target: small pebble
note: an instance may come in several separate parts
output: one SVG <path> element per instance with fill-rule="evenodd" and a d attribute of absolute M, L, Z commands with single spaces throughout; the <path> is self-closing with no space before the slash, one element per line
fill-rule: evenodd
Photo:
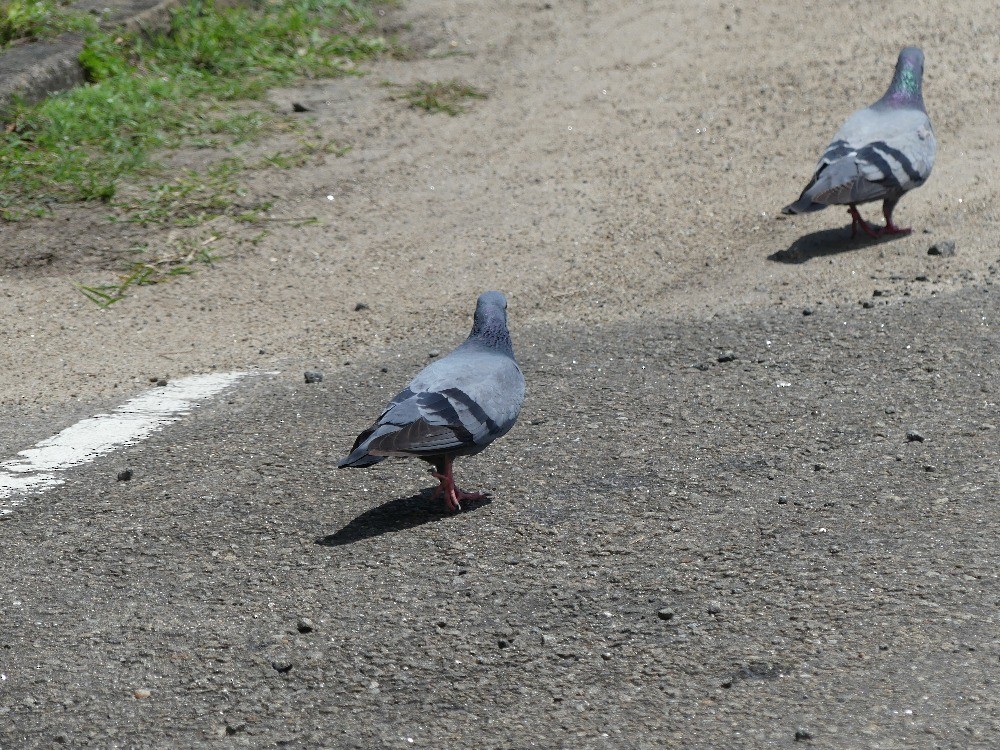
<path fill-rule="evenodd" d="M 956 252 L 956 243 L 952 240 L 944 240 L 935 243 L 928 249 L 927 254 L 932 256 L 951 257 L 955 256 Z"/>
<path fill-rule="evenodd" d="M 866 309 L 870 309 L 875 307 L 875 303 L 869 300 L 866 300 L 862 302 L 862 307 Z"/>
<path fill-rule="evenodd" d="M 779 496 L 777 500 L 777 504 L 782 505 L 787 504 L 788 500 L 787 496 Z"/>
<path fill-rule="evenodd" d="M 128 481 L 132 479 L 133 475 L 133 471 L 130 469 L 125 469 L 117 474 L 117 481 Z"/>
<path fill-rule="evenodd" d="M 807 307 L 802 310 L 803 317 L 804 316 L 810 316 L 814 314 L 814 312 L 812 308 Z"/>
<path fill-rule="evenodd" d="M 161 378 L 156 381 L 156 385 L 159 387 L 163 387 L 167 385 L 168 382 L 166 378 Z"/>
<path fill-rule="evenodd" d="M 388 371 L 388 367 L 384 366 L 380 368 L 380 371 L 383 373 L 387 373 Z"/>
<path fill-rule="evenodd" d="M 297 621 L 296 628 L 299 633 L 309 633 L 315 631 L 315 626 L 312 620 L 308 618 L 301 618 Z"/>
<path fill-rule="evenodd" d="M 308 112 L 312 110 L 305 105 L 299 102 L 292 102 L 292 110 L 295 112 Z"/>
<path fill-rule="evenodd" d="M 929 464 L 925 464 L 922 469 L 926 472 L 933 472 L 937 471 L 936 466 Z"/>
<path fill-rule="evenodd" d="M 356 311 L 361 311 L 369 309 L 369 304 L 362 302 L 357 302 L 354 309 Z"/>
<path fill-rule="evenodd" d="M 923 442 L 925 439 L 923 435 L 917 431 L 912 429 L 907 431 L 906 435 L 906 439 L 910 442 Z"/>
<path fill-rule="evenodd" d="M 714 600 L 709 602 L 707 610 L 709 614 L 715 615 L 721 613 L 722 609 L 722 606 L 720 602 Z"/>
<path fill-rule="evenodd" d="M 726 350 L 716 358 L 718 362 L 723 363 L 734 361 L 737 358 L 734 352 L 730 350 Z"/>
<path fill-rule="evenodd" d="M 148 689 L 136 689 L 133 694 L 136 699 L 143 699 L 151 697 L 151 691 Z"/>
<path fill-rule="evenodd" d="M 428 351 L 428 357 L 430 358 L 434 358 L 439 356 L 440 355 L 440 351 L 436 349 Z"/>
<path fill-rule="evenodd" d="M 271 666 L 279 673 L 284 674 L 290 672 L 293 666 L 292 662 L 286 661 L 272 661 Z"/>
<path fill-rule="evenodd" d="M 915 281 L 922 282 L 927 282 L 930 280 L 928 276 L 922 274 L 915 277 Z"/>
<path fill-rule="evenodd" d="M 811 740 L 813 737 L 812 733 L 808 730 L 801 727 L 796 729 L 794 737 L 796 741 L 804 741 Z"/>
<path fill-rule="evenodd" d="M 306 371 L 304 374 L 305 383 L 309 384 L 323 381 L 323 373 L 316 371 Z"/>
<path fill-rule="evenodd" d="M 662 608 L 656 613 L 660 620 L 668 621 L 674 618 L 674 613 L 672 609 L 668 608 Z"/>

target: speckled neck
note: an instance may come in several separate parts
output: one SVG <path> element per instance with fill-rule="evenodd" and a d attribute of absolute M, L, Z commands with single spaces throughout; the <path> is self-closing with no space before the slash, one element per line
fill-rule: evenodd
<path fill-rule="evenodd" d="M 507 325 L 506 309 L 493 304 L 480 304 L 477 308 L 471 333 L 468 342 L 494 349 L 514 357 L 512 343 Z"/>

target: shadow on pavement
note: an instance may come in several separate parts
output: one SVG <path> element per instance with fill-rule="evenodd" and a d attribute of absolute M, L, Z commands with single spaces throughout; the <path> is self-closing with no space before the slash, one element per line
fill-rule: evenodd
<path fill-rule="evenodd" d="M 787 249 L 775 252 L 768 256 L 768 260 L 788 264 L 801 264 L 813 259 L 861 249 L 909 235 L 888 235 L 883 238 L 871 238 L 860 233 L 858 237 L 851 239 L 849 233 L 849 227 L 822 230 L 805 235 L 794 241 Z"/>
<path fill-rule="evenodd" d="M 408 497 L 395 499 L 362 513 L 337 532 L 316 540 L 317 544 L 325 546 L 339 546 L 349 544 L 391 532 L 395 532 L 446 519 L 455 514 L 445 511 L 441 499 L 433 499 L 431 490 L 426 490 Z M 491 503 L 491 497 L 463 506 L 462 513 L 473 512 Z"/>

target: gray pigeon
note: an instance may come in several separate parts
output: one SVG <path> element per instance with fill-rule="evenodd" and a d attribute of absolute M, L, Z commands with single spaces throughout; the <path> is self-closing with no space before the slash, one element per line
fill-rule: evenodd
<path fill-rule="evenodd" d="M 507 300 L 501 292 L 489 291 L 478 297 L 472 330 L 466 341 L 449 354 L 425 367 L 388 405 L 376 421 L 358 436 L 350 454 L 339 462 L 338 468 L 370 466 L 390 456 L 415 456 L 433 464 L 432 474 L 440 483 L 433 496 L 443 496 L 448 511 L 460 511 L 462 501 L 485 499 L 488 494 L 464 492 L 456 487 L 451 466 L 457 456 L 476 454 L 509 431 L 517 420 L 525 395 L 525 381 L 515 359 L 507 323 Z"/>
<path fill-rule="evenodd" d="M 906 47 L 900 52 L 891 84 L 885 94 L 871 106 L 854 112 L 845 122 L 819 160 L 814 176 L 797 201 L 783 208 L 781 213 L 796 214 L 820 210 L 831 204 L 848 205 L 852 221 L 852 238 L 859 228 L 872 238 L 887 234 L 908 234 L 912 229 L 898 227 L 892 223 L 892 211 L 904 193 L 924 184 L 931 172 L 936 154 L 936 141 L 922 98 L 923 53 L 918 47 Z M 857 211 L 856 205 L 882 199 L 886 227 L 869 226 Z"/>

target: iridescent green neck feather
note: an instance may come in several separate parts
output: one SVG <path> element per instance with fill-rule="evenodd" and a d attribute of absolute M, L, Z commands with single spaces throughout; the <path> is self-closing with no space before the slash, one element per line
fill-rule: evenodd
<path fill-rule="evenodd" d="M 922 94 L 922 78 L 924 57 L 922 51 L 915 47 L 906 47 L 900 53 L 892 81 L 887 91 L 875 106 L 879 108 L 889 107 L 893 108 L 906 107 L 924 109 Z"/>

